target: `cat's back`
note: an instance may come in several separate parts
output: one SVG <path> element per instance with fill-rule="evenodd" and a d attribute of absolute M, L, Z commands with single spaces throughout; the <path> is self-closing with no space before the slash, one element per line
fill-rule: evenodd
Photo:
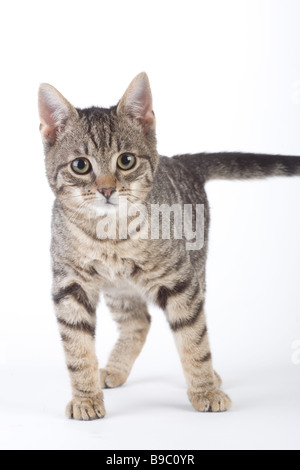
<path fill-rule="evenodd" d="M 154 185 L 151 196 L 151 202 L 163 204 L 173 204 L 177 203 L 182 204 L 207 204 L 207 198 L 204 186 L 204 180 L 195 167 L 195 162 L 191 155 L 184 155 L 170 158 L 161 155 L 154 181 Z"/>

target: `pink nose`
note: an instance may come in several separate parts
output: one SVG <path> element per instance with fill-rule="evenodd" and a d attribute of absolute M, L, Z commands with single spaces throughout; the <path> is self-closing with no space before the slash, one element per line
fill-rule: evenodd
<path fill-rule="evenodd" d="M 116 188 L 110 187 L 106 187 L 102 188 L 99 188 L 98 190 L 108 201 L 109 199 L 114 192 L 116 192 Z"/>

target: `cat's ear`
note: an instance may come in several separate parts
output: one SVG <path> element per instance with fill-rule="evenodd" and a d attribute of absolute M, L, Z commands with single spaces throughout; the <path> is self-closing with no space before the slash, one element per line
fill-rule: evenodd
<path fill-rule="evenodd" d="M 40 121 L 40 128 L 43 139 L 52 146 L 56 141 L 58 132 L 62 130 L 70 118 L 76 116 L 77 112 L 73 106 L 52 86 L 48 84 L 41 84 L 39 90 L 39 97 L 38 101 Z"/>
<path fill-rule="evenodd" d="M 148 77 L 146 73 L 141 73 L 132 81 L 124 95 L 120 101 L 117 110 L 118 114 L 124 114 L 138 121 L 142 126 L 146 135 L 151 130 L 155 130 L 155 115 L 153 109 L 152 94 Z"/>

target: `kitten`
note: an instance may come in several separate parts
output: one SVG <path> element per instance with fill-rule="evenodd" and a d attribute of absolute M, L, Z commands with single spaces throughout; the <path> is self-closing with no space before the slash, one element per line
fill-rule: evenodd
<path fill-rule="evenodd" d="M 52 223 L 53 298 L 73 391 L 73 398 L 67 409 L 67 417 L 82 420 L 102 419 L 105 415 L 102 388 L 119 386 L 125 383 L 136 359 L 143 347 L 150 325 L 147 303 L 156 303 L 165 312 L 177 345 L 187 381 L 189 399 L 196 410 L 217 412 L 229 410 L 231 403 L 229 398 L 220 388 L 222 379 L 214 372 L 205 317 L 205 269 L 207 254 L 209 219 L 209 208 L 204 185 L 208 180 L 217 178 L 240 179 L 300 175 L 300 158 L 290 157 L 226 153 L 175 156 L 171 159 L 158 156 L 150 85 L 147 75 L 143 73 L 135 78 L 118 104 L 110 109 L 97 108 L 75 109 L 53 86 L 42 84 L 39 91 L 40 128 L 46 157 L 46 169 L 50 185 L 56 197 Z M 170 217 L 172 228 L 170 237 L 163 237 L 155 225 L 160 223 L 161 216 L 155 221 L 147 215 L 156 204 L 183 208 L 197 205 L 204 207 L 205 225 L 202 224 L 203 239 L 197 250 L 187 244 L 191 237 L 177 235 L 181 222 L 175 227 L 175 217 Z M 100 293 L 104 294 L 108 306 L 119 327 L 120 337 L 111 354 L 106 367 L 99 372 L 95 349 L 96 311 Z M 139 225 L 130 236 L 120 235 L 120 226 L 126 222 L 133 223 L 136 216 L 124 211 L 125 203 L 140 209 Z M 190 216 L 185 221 L 193 222 L 191 228 L 195 228 L 195 219 Z"/>

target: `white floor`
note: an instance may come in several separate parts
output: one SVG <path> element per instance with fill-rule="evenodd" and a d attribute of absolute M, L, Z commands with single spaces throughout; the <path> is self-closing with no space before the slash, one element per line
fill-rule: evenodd
<path fill-rule="evenodd" d="M 122 450 L 145 449 L 167 450 L 238 449 L 300 449 L 299 423 L 300 411 L 300 365 L 293 364 L 290 357 L 279 359 L 281 348 L 274 355 L 258 341 L 257 350 L 262 356 L 260 361 L 257 354 L 248 354 L 243 346 L 238 354 L 234 354 L 232 348 L 221 351 L 222 344 L 215 348 L 216 368 L 222 374 L 226 391 L 231 395 L 234 405 L 230 412 L 223 414 L 201 414 L 193 411 L 187 399 L 183 376 L 172 339 L 163 316 L 155 311 L 153 325 L 148 342 L 127 384 L 123 388 L 105 391 L 107 415 L 103 421 L 85 423 L 69 421 L 64 417 L 64 409 L 69 397 L 69 386 L 54 319 L 50 319 L 47 332 L 41 327 L 42 335 L 37 339 L 27 333 L 22 339 L 18 336 L 15 340 L 19 347 L 15 357 L 11 353 L 9 361 L 2 356 L 0 400 L 0 449 L 88 449 Z M 103 348 L 108 350 L 115 333 L 105 314 L 106 332 L 99 335 Z M 20 358 L 20 345 L 24 348 Z M 217 335 L 212 335 L 214 344 Z M 238 346 L 236 339 L 233 345 Z"/>

